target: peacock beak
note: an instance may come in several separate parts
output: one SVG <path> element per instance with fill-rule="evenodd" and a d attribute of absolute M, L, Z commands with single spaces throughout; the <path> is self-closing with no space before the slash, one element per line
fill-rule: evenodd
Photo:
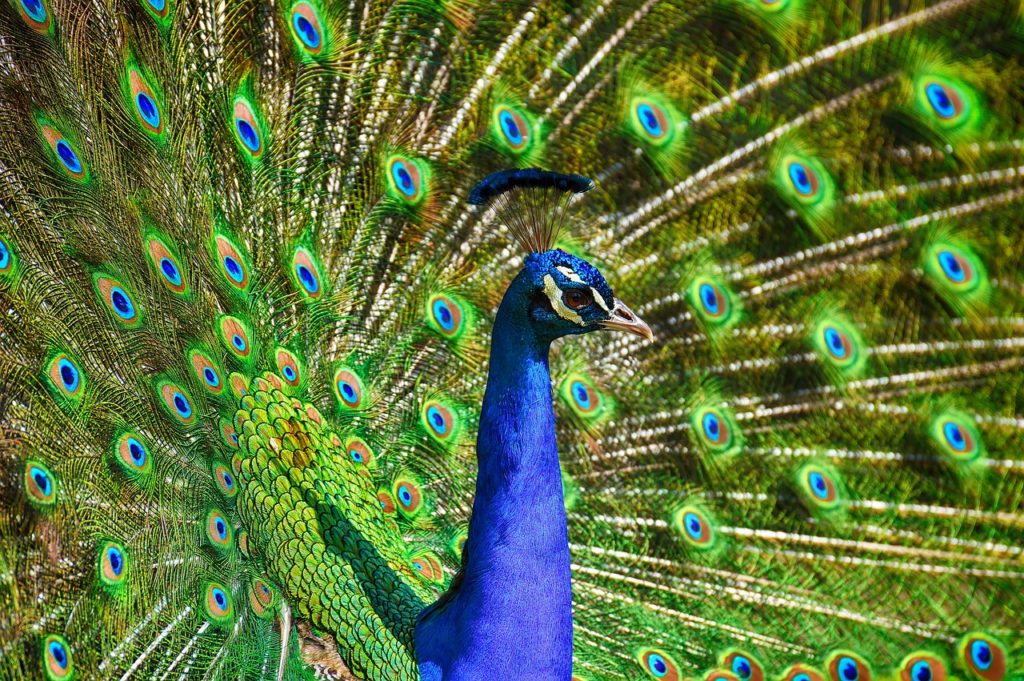
<path fill-rule="evenodd" d="M 604 328 L 624 331 L 645 337 L 650 341 L 654 340 L 653 332 L 649 326 L 626 306 L 621 300 L 615 297 L 613 308 L 611 312 L 611 318 L 605 321 L 600 322 L 600 326 Z"/>

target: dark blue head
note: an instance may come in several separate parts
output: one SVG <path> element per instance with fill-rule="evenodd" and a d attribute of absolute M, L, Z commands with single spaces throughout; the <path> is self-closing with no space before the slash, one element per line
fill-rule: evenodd
<path fill-rule="evenodd" d="M 653 339 L 650 328 L 623 303 L 614 296 L 612 289 L 598 270 L 585 260 L 558 249 L 527 255 L 524 268 L 510 289 L 511 295 L 525 297 L 529 321 L 536 339 L 549 342 L 559 337 L 586 333 L 604 328 L 622 330 Z"/>

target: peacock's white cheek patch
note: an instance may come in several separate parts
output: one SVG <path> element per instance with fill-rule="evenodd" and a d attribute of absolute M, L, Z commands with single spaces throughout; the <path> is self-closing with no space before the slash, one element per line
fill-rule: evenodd
<path fill-rule="evenodd" d="M 544 275 L 544 291 L 548 298 L 556 314 L 565 319 L 581 326 L 585 326 L 585 322 L 579 314 L 565 305 L 562 300 L 562 292 L 555 282 L 554 278 L 549 274 Z"/>

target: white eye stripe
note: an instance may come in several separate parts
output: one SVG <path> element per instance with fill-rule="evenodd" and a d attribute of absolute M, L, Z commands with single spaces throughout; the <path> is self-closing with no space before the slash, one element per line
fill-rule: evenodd
<path fill-rule="evenodd" d="M 566 266 L 557 266 L 556 269 L 564 275 L 570 280 L 579 283 L 584 283 L 583 279 L 572 269 Z"/>
<path fill-rule="evenodd" d="M 572 269 L 566 266 L 557 266 L 556 269 L 564 275 L 571 281 L 579 283 L 585 283 L 583 279 Z M 592 293 L 594 298 L 602 309 L 606 312 L 610 312 L 611 309 L 602 295 L 593 287 L 589 287 Z"/>
<path fill-rule="evenodd" d="M 585 327 L 585 323 L 580 315 L 566 306 L 562 301 L 562 291 L 558 287 L 553 277 L 549 274 L 544 274 L 544 292 L 548 297 L 554 311 L 562 318 Z"/>

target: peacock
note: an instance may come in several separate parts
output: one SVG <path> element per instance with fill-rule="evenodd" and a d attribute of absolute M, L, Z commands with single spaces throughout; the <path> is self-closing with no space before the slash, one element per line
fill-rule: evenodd
<path fill-rule="evenodd" d="M 0 1 L 0 679 L 270 679 L 632 681 L 1012 681 L 1024 675 L 1024 4 L 1003 0 L 43 0 Z"/>

